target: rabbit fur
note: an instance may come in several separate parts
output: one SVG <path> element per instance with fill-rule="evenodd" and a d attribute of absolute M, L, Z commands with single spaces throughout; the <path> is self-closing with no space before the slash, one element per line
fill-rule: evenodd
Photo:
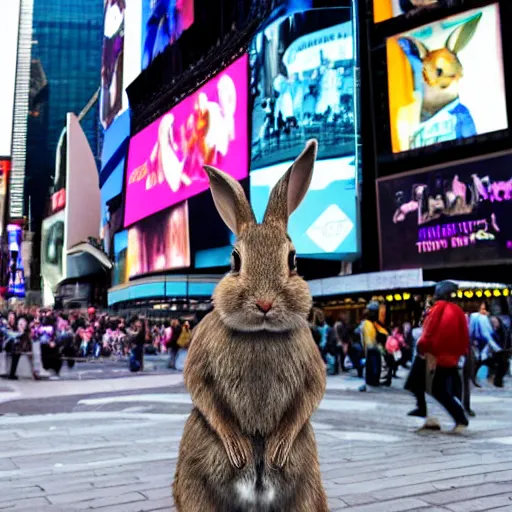
<path fill-rule="evenodd" d="M 184 370 L 184 380 L 195 406 L 184 428 L 173 487 L 174 498 L 178 512 L 328 512 L 327 499 L 322 485 L 316 443 L 310 419 L 323 396 L 326 384 L 325 367 L 306 320 L 312 304 L 307 283 L 296 274 L 294 249 L 287 232 L 288 218 L 305 196 L 310 183 L 317 151 L 317 142 L 313 139 L 273 189 L 263 222 L 258 225 L 240 184 L 223 172 L 205 166 L 216 207 L 224 221 L 237 237 L 234 249 L 232 270 L 219 283 L 213 295 L 215 308 L 195 328 Z"/>

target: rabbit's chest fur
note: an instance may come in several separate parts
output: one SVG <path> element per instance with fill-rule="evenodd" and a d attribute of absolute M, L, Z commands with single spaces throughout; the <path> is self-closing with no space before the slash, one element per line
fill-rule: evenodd
<path fill-rule="evenodd" d="M 228 341 L 228 357 L 216 359 L 215 371 L 217 377 L 215 385 L 223 400 L 237 420 L 243 432 L 249 435 L 268 435 L 274 431 L 282 418 L 293 406 L 294 400 L 303 390 L 308 364 L 301 345 L 304 341 L 304 334 L 310 336 L 309 329 L 305 332 L 282 333 L 239 333 Z"/>

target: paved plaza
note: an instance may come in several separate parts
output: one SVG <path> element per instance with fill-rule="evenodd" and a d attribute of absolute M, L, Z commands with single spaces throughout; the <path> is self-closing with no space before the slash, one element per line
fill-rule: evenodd
<path fill-rule="evenodd" d="M 89 510 L 125 512 L 172 510 L 171 487 L 181 433 L 191 405 L 179 373 L 66 380 L 58 382 L 0 381 L 0 510 L 18 510 L 47 512 Z M 360 512 L 443 511 L 459 512 L 482 511 L 512 511 L 512 391 L 487 388 L 474 393 L 473 406 L 477 413 L 466 436 L 449 435 L 450 421 L 439 409 L 434 408 L 446 431 L 442 433 L 420 434 L 416 430 L 422 422 L 405 416 L 415 403 L 401 388 L 404 380 L 396 381 L 393 388 L 366 393 L 358 393 L 359 379 L 345 377 L 329 377 L 327 394 L 314 417 L 324 479 L 332 511 Z"/>

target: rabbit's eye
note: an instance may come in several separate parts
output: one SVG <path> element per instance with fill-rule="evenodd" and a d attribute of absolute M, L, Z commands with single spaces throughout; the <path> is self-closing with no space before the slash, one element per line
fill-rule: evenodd
<path fill-rule="evenodd" d="M 241 266 L 241 259 L 240 254 L 235 249 L 232 253 L 231 258 L 231 270 L 236 273 L 240 272 Z"/>
<path fill-rule="evenodd" d="M 290 272 L 296 272 L 297 268 L 297 264 L 296 251 L 293 250 L 289 252 L 288 259 L 288 264 Z"/>
<path fill-rule="evenodd" d="M 441 68 L 437 68 L 436 70 L 438 78 L 439 76 L 440 78 L 443 74 L 443 69 Z"/>

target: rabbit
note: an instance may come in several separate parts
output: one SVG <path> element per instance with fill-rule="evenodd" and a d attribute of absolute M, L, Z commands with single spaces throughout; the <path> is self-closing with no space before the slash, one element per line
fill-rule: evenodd
<path fill-rule="evenodd" d="M 326 384 L 325 366 L 306 321 L 313 302 L 307 284 L 297 273 L 295 249 L 287 233 L 288 216 L 299 206 L 310 184 L 317 151 L 317 140 L 310 140 L 301 154 L 272 190 L 263 222 L 258 225 L 240 184 L 230 176 L 210 166 L 204 166 L 217 210 L 224 221 L 237 237 L 232 254 L 232 269 L 218 284 L 213 295 L 214 308 L 194 330 L 184 370 L 184 380 L 194 406 L 184 428 L 173 486 L 173 493 L 178 512 L 328 512 L 327 500 L 321 479 L 316 443 L 310 419 L 324 395 Z"/>
<path fill-rule="evenodd" d="M 458 102 L 459 96 L 459 83 L 464 74 L 463 66 L 458 56 L 459 52 L 464 49 L 474 35 L 483 14 L 479 13 L 452 31 L 448 37 L 443 48 L 429 50 L 426 45 L 414 38 L 408 36 L 399 38 L 398 42 L 411 63 L 415 82 L 415 90 L 422 92 L 422 100 L 420 117 L 422 122 L 427 122 L 443 109 L 453 103 L 449 113 L 455 120 L 454 133 L 451 139 L 466 138 L 477 134 L 474 121 L 468 108 Z"/>

